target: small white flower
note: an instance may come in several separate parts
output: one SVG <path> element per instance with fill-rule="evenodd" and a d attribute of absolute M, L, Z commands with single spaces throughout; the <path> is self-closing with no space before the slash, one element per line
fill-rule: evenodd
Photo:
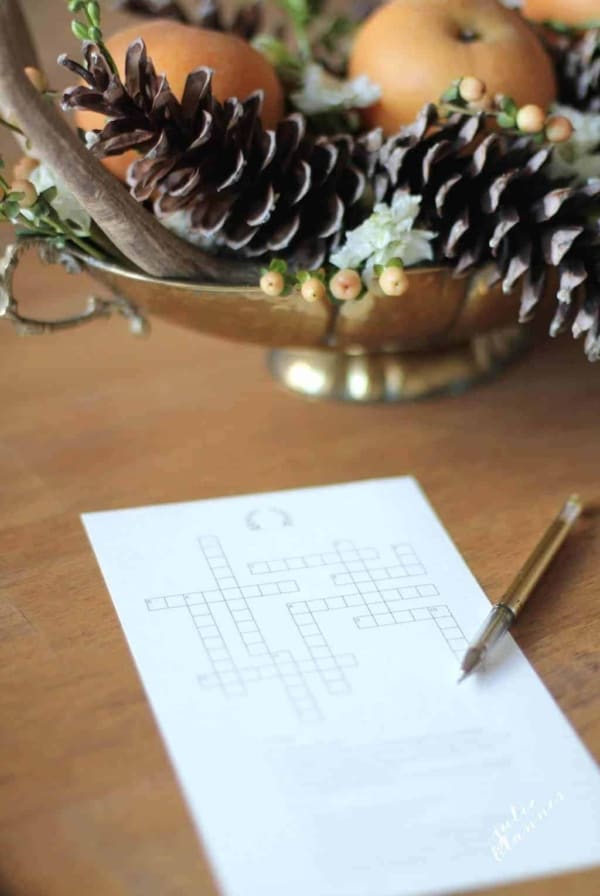
<path fill-rule="evenodd" d="M 87 130 L 84 134 L 86 148 L 91 150 L 98 142 L 100 138 L 98 133 L 92 130 Z"/>
<path fill-rule="evenodd" d="M 586 113 L 567 106 L 555 106 L 552 114 L 563 115 L 569 119 L 573 125 L 574 132 L 570 140 L 555 146 L 550 173 L 555 177 L 574 177 L 583 183 L 591 179 L 600 178 L 600 114 Z"/>
<path fill-rule="evenodd" d="M 189 210 L 181 210 L 165 215 L 160 214 L 159 208 L 155 205 L 155 213 L 158 220 L 164 227 L 184 240 L 208 251 L 215 251 L 219 243 L 212 237 L 207 237 L 198 232 L 193 232 L 191 221 L 191 215 Z"/>
<path fill-rule="evenodd" d="M 412 195 L 405 191 L 397 191 L 390 205 L 383 203 L 377 204 L 372 215 L 357 228 L 347 234 L 345 244 L 331 256 L 332 263 L 340 268 L 359 268 L 365 266 L 364 279 L 367 284 L 372 280 L 374 266 L 379 265 L 384 266 L 393 259 L 398 258 L 407 267 L 433 259 L 433 251 L 430 242 L 437 236 L 434 232 L 413 228 L 420 210 L 421 197 Z"/>
<path fill-rule="evenodd" d="M 291 99 L 296 108 L 306 115 L 313 115 L 332 111 L 365 108 L 374 104 L 381 96 L 381 89 L 365 75 L 361 75 L 351 80 L 341 80 L 328 73 L 323 67 L 315 63 L 310 63 L 305 68 L 302 89 L 292 94 Z"/>
<path fill-rule="evenodd" d="M 72 225 L 78 236 L 88 236 L 91 228 L 91 218 L 75 198 L 62 181 L 56 178 L 52 171 L 45 163 L 40 163 L 27 178 L 33 184 L 39 194 L 55 186 L 57 194 L 50 204 L 60 219 Z M 26 216 L 27 209 L 21 212 Z"/>

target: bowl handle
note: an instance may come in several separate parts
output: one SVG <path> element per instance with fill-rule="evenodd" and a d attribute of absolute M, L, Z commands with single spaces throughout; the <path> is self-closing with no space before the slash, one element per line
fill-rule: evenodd
<path fill-rule="evenodd" d="M 43 239 L 27 238 L 9 246 L 0 262 L 0 318 L 10 321 L 20 335 L 39 335 L 77 327 L 100 318 L 106 318 L 117 312 L 128 321 L 131 332 L 136 335 L 145 335 L 149 328 L 147 322 L 135 306 L 120 296 L 107 299 L 93 296 L 89 298 L 86 310 L 78 315 L 51 321 L 28 318 L 19 313 L 18 302 L 13 293 L 13 277 L 23 254 L 30 249 L 36 248 L 44 262 L 51 264 L 56 263 L 64 263 L 71 272 L 79 272 L 85 268 L 77 259 L 69 254 L 58 249 Z"/>

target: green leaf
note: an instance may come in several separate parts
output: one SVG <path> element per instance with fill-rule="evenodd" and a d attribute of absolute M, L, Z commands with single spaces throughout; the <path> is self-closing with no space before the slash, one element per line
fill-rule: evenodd
<path fill-rule="evenodd" d="M 39 195 L 49 204 L 57 197 L 58 191 L 56 187 L 52 186 L 47 189 Z"/>
<path fill-rule="evenodd" d="M 20 207 L 18 203 L 10 200 L 6 200 L 3 207 L 6 216 L 12 219 L 18 216 L 20 212 Z"/>
<path fill-rule="evenodd" d="M 99 44 L 102 40 L 102 32 L 98 27 L 92 26 L 88 30 L 88 38 L 95 43 Z"/>
<path fill-rule="evenodd" d="M 508 96 L 502 96 L 500 102 L 499 106 L 501 111 L 507 115 L 511 116 L 516 118 L 518 111 L 518 106 L 512 98 Z"/>
<path fill-rule="evenodd" d="M 99 3 L 94 0 L 90 0 L 86 5 L 85 10 L 86 8 L 87 15 L 92 25 L 96 27 L 100 27 L 101 21 L 101 15 Z"/>
<path fill-rule="evenodd" d="M 88 30 L 82 23 L 75 21 L 71 21 L 71 29 L 73 33 L 79 40 L 86 41 L 88 38 Z"/>
<path fill-rule="evenodd" d="M 501 112 L 497 117 L 497 121 L 501 128 L 506 129 L 513 129 L 516 125 L 516 118 Z"/>
<path fill-rule="evenodd" d="M 85 0 L 71 0 L 68 4 L 68 10 L 72 13 L 76 13 L 80 11 L 85 5 Z"/>
<path fill-rule="evenodd" d="M 463 102 L 459 91 L 460 79 L 453 81 L 451 85 L 440 97 L 440 102 L 445 103 L 452 103 Z"/>
<path fill-rule="evenodd" d="M 288 270 L 288 266 L 286 262 L 282 259 L 277 258 L 272 260 L 269 266 L 269 271 L 281 273 L 282 275 L 286 274 Z"/>

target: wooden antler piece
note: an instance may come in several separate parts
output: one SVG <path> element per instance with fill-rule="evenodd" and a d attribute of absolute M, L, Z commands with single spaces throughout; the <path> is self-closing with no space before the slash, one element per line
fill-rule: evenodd
<path fill-rule="evenodd" d="M 39 63 L 36 49 L 27 24 L 24 13 L 17 0 L 1 0 L 0 5 L 6 5 L 9 13 L 7 20 L 10 26 L 10 39 L 13 46 L 20 59 L 22 67 L 28 66 L 39 67 Z"/>
<path fill-rule="evenodd" d="M 208 279 L 226 284 L 248 284 L 257 280 L 257 270 L 253 265 L 215 257 L 177 237 L 166 229 L 147 211 L 134 200 L 124 188 L 86 149 L 55 108 L 37 92 L 23 72 L 25 59 L 30 59 L 33 46 L 17 0 L 0 0 L 0 104 L 5 115 L 16 121 L 31 143 L 35 156 L 46 163 L 65 184 L 103 232 L 132 263 L 148 274 L 159 277 L 194 279 Z"/>

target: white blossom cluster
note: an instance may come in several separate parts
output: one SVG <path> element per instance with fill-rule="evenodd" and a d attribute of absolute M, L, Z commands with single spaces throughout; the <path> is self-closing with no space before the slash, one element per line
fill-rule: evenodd
<path fill-rule="evenodd" d="M 556 145 L 554 150 L 551 171 L 552 176 L 573 178 L 581 182 L 600 178 L 600 114 L 594 113 L 585 113 L 567 106 L 556 106 L 553 110 L 554 114 L 563 115 L 569 119 L 573 125 L 574 132 L 570 140 Z"/>
<path fill-rule="evenodd" d="M 347 234 L 345 244 L 331 256 L 331 262 L 339 268 L 364 269 L 364 279 L 368 286 L 373 278 L 375 265 L 385 266 L 393 259 L 398 259 L 406 267 L 433 260 L 431 241 L 437 235 L 430 231 L 418 229 L 414 226 L 420 210 L 421 197 L 412 195 L 405 191 L 397 191 L 390 204 L 381 203 L 377 204 L 371 216 L 358 227 Z"/>
<path fill-rule="evenodd" d="M 365 75 L 361 75 L 351 80 L 338 79 L 324 69 L 320 64 L 310 63 L 305 67 L 302 88 L 291 95 L 292 102 L 296 108 L 307 116 L 335 111 L 366 108 L 378 101 L 381 95 L 381 89 Z"/>

